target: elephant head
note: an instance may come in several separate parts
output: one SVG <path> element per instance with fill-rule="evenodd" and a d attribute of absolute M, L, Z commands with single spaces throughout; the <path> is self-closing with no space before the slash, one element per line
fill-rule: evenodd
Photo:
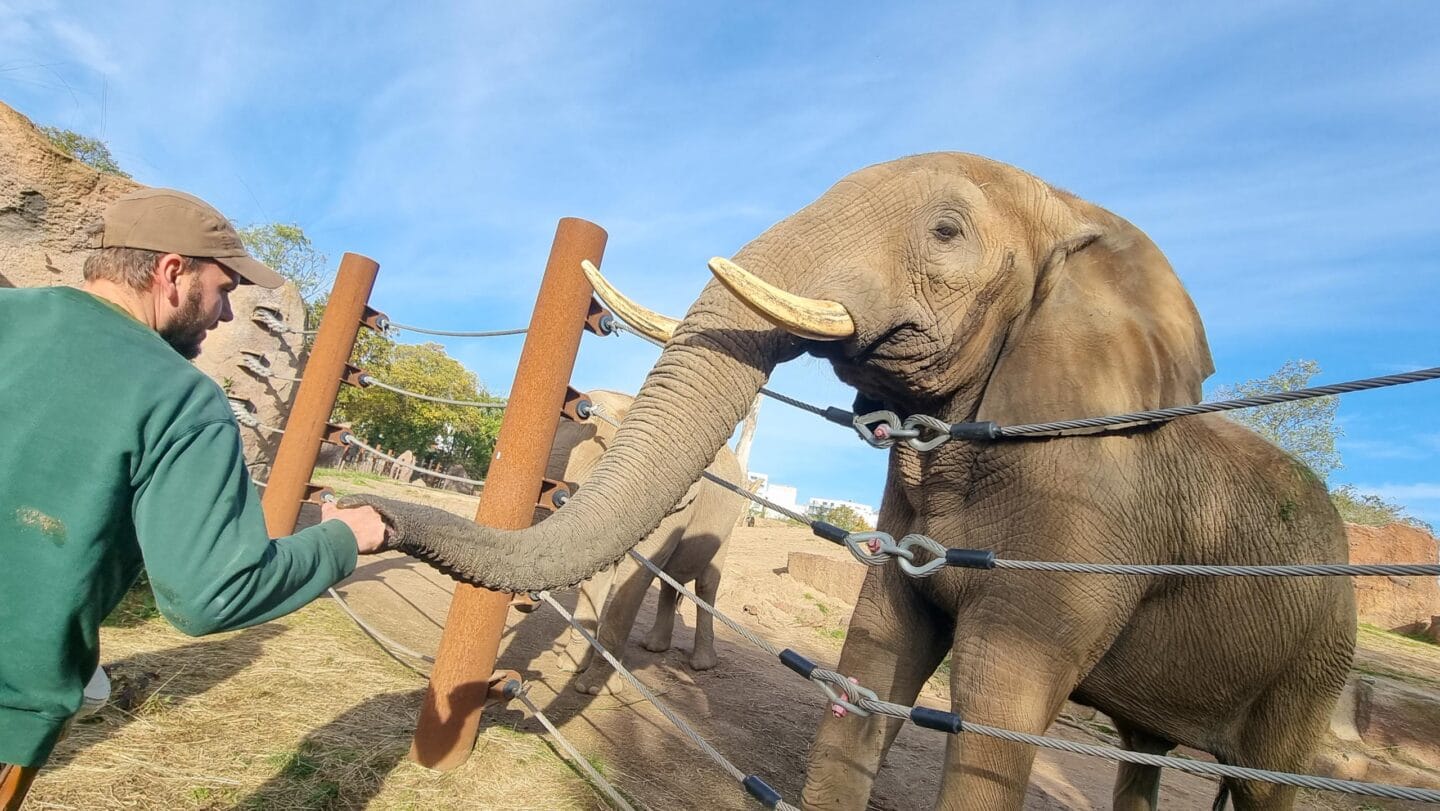
<path fill-rule="evenodd" d="M 875 165 L 847 176 L 813 203 L 767 230 L 732 259 L 711 262 L 715 275 L 670 337 L 610 449 L 585 487 L 549 520 L 526 531 L 501 531 L 477 526 L 435 511 L 371 499 L 396 529 L 400 547 L 463 580 L 499 590 L 528 590 L 573 584 L 614 560 L 651 531 L 712 460 L 775 365 L 807 352 L 830 361 L 840 379 L 899 413 L 928 413 L 949 420 L 990 419 L 1003 423 L 1064 419 L 1197 402 L 1202 380 L 1213 371 L 1198 314 L 1166 260 L 1148 238 L 1128 222 L 1009 166 L 964 153 L 935 153 Z"/>

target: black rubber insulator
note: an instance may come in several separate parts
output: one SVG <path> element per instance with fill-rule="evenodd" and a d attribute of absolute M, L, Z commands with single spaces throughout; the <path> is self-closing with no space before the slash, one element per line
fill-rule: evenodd
<path fill-rule="evenodd" d="M 823 539 L 842 545 L 851 532 L 842 528 L 824 521 L 814 521 L 811 525 L 812 533 Z"/>
<path fill-rule="evenodd" d="M 991 421 L 956 423 L 951 425 L 949 434 L 953 439 L 993 441 L 1004 437 L 999 426 Z"/>
<path fill-rule="evenodd" d="M 743 781 L 743 785 L 748 793 L 759 801 L 767 808 L 775 808 L 783 800 L 782 796 L 762 779 L 755 775 L 747 775 Z"/>
<path fill-rule="evenodd" d="M 809 679 L 816 665 L 801 654 L 787 648 L 781 651 L 779 657 L 783 664 L 803 677 Z"/>
<path fill-rule="evenodd" d="M 962 721 L 959 715 L 951 712 L 917 706 L 912 709 L 909 719 L 918 726 L 929 728 L 952 734 L 959 734 L 962 730 Z"/>
<path fill-rule="evenodd" d="M 993 551 L 955 548 L 951 548 L 946 551 L 945 557 L 946 565 L 951 566 L 976 569 L 995 569 L 995 555 Z"/>
<path fill-rule="evenodd" d="M 855 414 L 850 411 L 831 406 L 825 409 L 823 416 L 827 420 L 848 428 L 853 426 Z"/>

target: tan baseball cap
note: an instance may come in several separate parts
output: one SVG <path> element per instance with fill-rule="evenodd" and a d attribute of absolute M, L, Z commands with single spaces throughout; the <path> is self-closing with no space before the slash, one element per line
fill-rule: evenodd
<path fill-rule="evenodd" d="M 103 214 L 103 228 L 96 247 L 125 247 L 211 259 L 237 274 L 243 283 L 251 283 L 267 288 L 278 288 L 285 282 L 283 277 L 248 254 L 239 235 L 227 219 L 216 209 L 195 196 L 172 189 L 148 188 L 126 194 L 113 202 Z"/>

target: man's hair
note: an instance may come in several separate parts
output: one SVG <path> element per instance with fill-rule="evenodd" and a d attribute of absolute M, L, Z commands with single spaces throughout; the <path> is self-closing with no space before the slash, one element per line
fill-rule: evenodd
<path fill-rule="evenodd" d="M 165 252 L 123 247 L 107 247 L 96 250 L 86 260 L 83 267 L 83 277 L 87 282 L 102 279 L 126 285 L 136 290 L 145 291 L 151 287 L 154 269 L 158 260 Z M 183 256 L 183 272 L 188 273 L 195 271 L 202 260 Z"/>

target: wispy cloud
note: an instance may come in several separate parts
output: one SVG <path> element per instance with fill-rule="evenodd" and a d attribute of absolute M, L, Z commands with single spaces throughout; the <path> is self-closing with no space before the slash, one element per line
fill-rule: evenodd
<path fill-rule="evenodd" d="M 1217 6 L 990 4 L 959 9 L 930 3 L 840 4 L 820 18 L 804 5 L 656 6 L 546 2 L 470 8 L 357 2 L 343 13 L 278 3 L 163 5 L 0 1 L 0 94 L 40 122 L 105 135 L 117 157 L 143 181 L 195 190 L 241 221 L 297 221 L 332 258 L 356 250 L 382 262 L 373 302 L 399 321 L 465 329 L 508 327 L 526 320 L 558 217 L 586 216 L 611 231 L 604 269 L 621 288 L 652 308 L 680 315 L 709 278 L 703 260 L 734 250 L 859 166 L 915 152 L 958 149 L 1005 159 L 1132 219 L 1164 249 L 1199 305 L 1225 381 L 1260 375 L 1292 357 L 1320 358 L 1330 375 L 1384 373 L 1408 357 L 1433 366 L 1440 326 L 1431 311 L 1440 291 L 1440 160 L 1432 143 L 1440 125 L 1440 51 L 1432 37 L 1440 6 L 1222 2 Z M 878 501 L 884 459 L 836 427 L 771 404 L 763 409 L 755 466 L 815 494 Z M 1372 483 L 1440 479 L 1440 439 L 1429 423 L 1434 397 L 1404 394 L 1345 401 L 1347 474 Z M 654 357 L 649 348 L 586 338 L 577 382 L 634 390 Z M 801 361 L 779 371 L 775 387 L 824 404 L 847 404 L 850 396 L 823 365 Z M 446 344 L 494 388 L 508 387 L 519 342 Z M 1397 491 L 1431 504 L 1419 484 Z"/>

